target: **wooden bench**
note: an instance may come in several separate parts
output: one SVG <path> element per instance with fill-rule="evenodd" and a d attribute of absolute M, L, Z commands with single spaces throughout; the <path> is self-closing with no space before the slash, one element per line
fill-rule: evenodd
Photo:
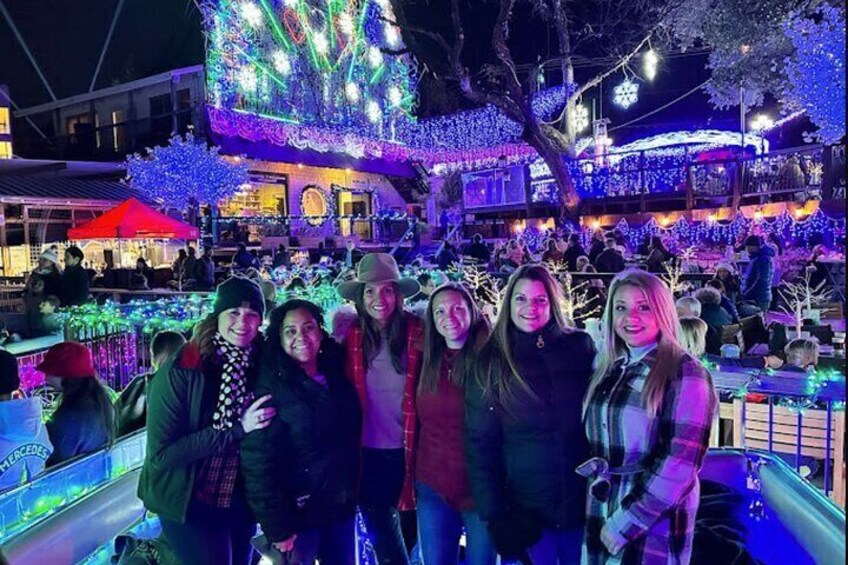
<path fill-rule="evenodd" d="M 833 411 L 831 418 L 831 434 L 830 449 L 827 451 L 827 411 L 818 409 L 808 409 L 803 412 L 801 430 L 801 455 L 820 460 L 830 459 L 832 461 L 831 472 L 832 487 L 831 498 L 843 507 L 845 506 L 846 475 L 845 470 L 845 411 Z M 743 400 L 733 400 L 733 446 L 769 450 L 769 405 L 749 402 L 745 403 L 745 423 L 743 427 Z M 773 406 L 772 451 L 792 455 L 797 454 L 798 424 L 798 413 L 782 406 Z M 722 408 L 722 414 L 727 415 L 727 408 Z"/>

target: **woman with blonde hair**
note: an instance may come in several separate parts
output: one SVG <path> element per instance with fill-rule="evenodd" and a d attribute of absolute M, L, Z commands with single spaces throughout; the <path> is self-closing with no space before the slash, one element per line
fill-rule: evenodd
<path fill-rule="evenodd" d="M 583 514 L 573 511 L 585 502 L 585 481 L 573 471 L 588 453 L 580 417 L 582 398 L 588 386 L 594 357 L 594 346 L 588 334 L 570 327 L 562 311 L 562 288 L 543 265 L 524 265 L 511 276 L 505 291 L 504 301 L 491 337 L 479 355 L 475 377 L 466 384 L 466 432 L 468 471 L 477 511 L 484 521 L 499 554 L 506 560 L 517 559 L 553 565 L 579 563 L 583 539 Z"/>
<path fill-rule="evenodd" d="M 578 472 L 590 479 L 586 532 L 586 563 L 689 563 L 700 491 L 698 476 L 707 450 L 717 402 L 710 374 L 679 342 L 680 327 L 672 294 L 659 277 L 643 271 L 630 270 L 619 274 L 612 282 L 603 319 L 603 340 L 596 369 L 584 405 L 584 419 L 592 458 L 579 467 Z"/>
<path fill-rule="evenodd" d="M 699 358 L 705 354 L 706 350 L 706 343 L 708 328 L 707 322 L 699 318 L 690 316 L 682 316 L 680 320 L 681 331 L 680 336 L 680 342 L 685 351 L 694 357 Z"/>

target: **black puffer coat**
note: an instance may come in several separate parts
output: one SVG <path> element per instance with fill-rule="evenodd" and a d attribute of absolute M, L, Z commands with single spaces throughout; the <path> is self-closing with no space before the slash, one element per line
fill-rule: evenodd
<path fill-rule="evenodd" d="M 270 394 L 273 398 L 264 406 L 273 406 L 277 412 L 271 426 L 247 435 L 240 445 L 242 472 L 249 504 L 267 537 L 272 543 L 286 540 L 293 534 L 327 525 L 354 516 L 360 466 L 361 413 L 358 398 L 354 387 L 343 375 L 343 350 L 330 338 L 325 338 L 319 356 L 319 372 L 327 378 L 327 387 L 318 383 L 282 354 L 269 352 L 263 360 L 259 378 L 254 390 L 255 398 Z"/>
<path fill-rule="evenodd" d="M 576 330 L 563 334 L 553 321 L 540 332 L 529 334 L 516 331 L 511 337 L 515 357 L 520 373 L 532 389 L 536 399 L 521 389 L 507 408 L 484 395 L 477 379 L 471 379 L 466 388 L 466 423 L 469 476 L 477 509 L 483 519 L 488 521 L 507 518 L 525 510 L 538 512 L 546 529 L 572 530 L 583 526 L 586 484 L 574 469 L 587 459 L 588 448 L 582 424 L 582 401 L 590 380 L 595 351 L 588 333 Z M 482 357 L 484 367 L 488 355 L 499 355 L 489 344 Z"/>

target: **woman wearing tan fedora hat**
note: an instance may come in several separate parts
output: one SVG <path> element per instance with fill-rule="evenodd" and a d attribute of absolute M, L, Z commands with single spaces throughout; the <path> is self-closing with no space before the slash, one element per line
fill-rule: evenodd
<path fill-rule="evenodd" d="M 360 487 L 360 509 L 380 564 L 405 565 L 410 562 L 401 529 L 399 510 L 414 510 L 413 480 L 416 421 L 414 398 L 417 379 L 421 365 L 423 326 L 421 320 L 403 310 L 403 299 L 417 293 L 420 285 L 413 279 L 401 278 L 397 264 L 391 255 L 383 253 L 365 255 L 358 265 L 356 279 L 338 284 L 340 296 L 355 303 L 358 320 L 347 332 L 344 338 L 345 356 L 345 372 L 356 388 L 363 412 L 362 451 L 362 477 Z"/>

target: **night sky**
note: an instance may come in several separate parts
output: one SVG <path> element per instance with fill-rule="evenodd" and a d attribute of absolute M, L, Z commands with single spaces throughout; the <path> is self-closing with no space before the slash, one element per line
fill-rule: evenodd
<path fill-rule="evenodd" d="M 5 0 L 6 6 L 59 99 L 87 91 L 118 0 Z M 191 0 L 126 0 L 96 85 L 100 88 L 181 67 L 202 63 L 204 45 L 199 12 Z M 611 129 L 634 119 L 682 95 L 707 79 L 704 54 L 663 60 L 654 82 L 640 84 L 640 101 L 626 111 L 612 105 L 612 88 L 623 78 L 618 74 L 604 83 L 603 100 L 604 116 L 612 120 Z M 631 126 L 614 131 L 611 135 L 618 144 L 659 132 L 709 127 L 736 130 L 739 126 L 738 108 L 718 112 L 709 106 L 706 94 L 700 91 L 669 108 Z M 0 22 L 0 52 L 4 56 L 0 68 L 0 82 L 10 86 L 12 99 L 22 108 L 50 101 L 50 97 L 6 22 L 3 18 Z M 522 34 L 523 24 L 514 29 L 513 36 L 531 38 L 516 42 L 516 61 L 532 62 L 536 56 L 555 44 L 546 33 Z M 427 94 L 423 96 L 420 113 L 444 111 L 465 106 L 454 85 L 438 85 L 440 103 L 429 103 Z M 487 30 L 470 29 L 467 54 L 472 61 L 488 57 Z M 775 138 L 779 146 L 796 143 L 798 126 L 783 132 L 784 139 Z M 599 93 L 597 88 L 583 100 L 591 108 L 594 99 L 596 110 L 600 111 Z M 578 80 L 601 68 L 578 69 Z M 773 108 L 768 108 L 774 117 L 778 113 Z"/>

